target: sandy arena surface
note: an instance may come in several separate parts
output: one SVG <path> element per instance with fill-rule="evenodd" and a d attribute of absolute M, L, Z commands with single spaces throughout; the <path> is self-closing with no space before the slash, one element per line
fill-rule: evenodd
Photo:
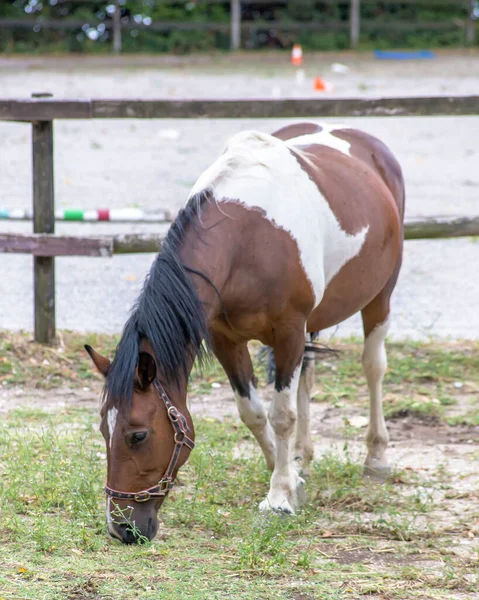
<path fill-rule="evenodd" d="M 440 54 L 434 61 L 410 62 L 377 61 L 365 55 L 306 55 L 304 84 L 297 84 L 287 55 L 269 54 L 188 58 L 127 57 L 53 58 L 0 57 L 0 98 L 29 97 L 31 92 L 50 91 L 57 98 L 159 98 L 310 97 L 317 93 L 312 90 L 312 77 L 321 74 L 335 85 L 334 96 L 434 95 L 479 94 L 479 54 Z M 146 210 L 165 208 L 176 210 L 182 205 L 195 178 L 217 157 L 227 137 L 242 129 L 255 128 L 270 132 L 290 120 L 244 120 L 72 121 L 55 123 L 55 179 L 57 208 L 91 208 L 139 206 Z M 479 210 L 479 117 L 346 119 L 342 122 L 364 129 L 385 141 L 398 157 L 407 179 L 407 215 L 477 215 Z M 394 316 L 392 330 L 393 336 L 479 338 L 479 244 L 473 238 L 441 241 L 407 242 L 403 269 L 393 302 Z M 57 324 L 59 328 L 112 332 L 120 330 L 154 256 L 134 255 L 107 259 L 57 258 Z M 29 124 L 0 123 L 0 210 L 31 206 L 31 157 Z M 32 261 L 28 256 L 0 255 L 0 328 L 33 328 Z M 163 226 L 58 224 L 56 232 L 83 235 L 144 231 L 163 233 Z M 360 320 L 354 317 L 335 330 L 335 336 L 360 332 Z M 2 221 L 1 231 L 30 232 L 30 224 Z M 348 74 L 331 73 L 330 64 L 338 61 L 351 67 Z"/>

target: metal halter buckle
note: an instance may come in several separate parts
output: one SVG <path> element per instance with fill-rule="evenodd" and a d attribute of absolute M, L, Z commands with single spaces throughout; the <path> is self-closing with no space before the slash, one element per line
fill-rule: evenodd
<path fill-rule="evenodd" d="M 151 499 L 151 495 L 149 491 L 145 490 L 146 491 L 142 491 L 135 494 L 134 499 L 137 502 L 142 503 L 140 502 L 145 502 Z"/>
<path fill-rule="evenodd" d="M 172 481 L 171 478 L 167 478 L 160 480 L 158 483 L 158 493 L 160 494 L 164 494 L 168 492 L 169 491 L 169 487 Z"/>
<path fill-rule="evenodd" d="M 168 415 L 171 421 L 176 422 L 179 420 L 180 416 L 176 407 L 174 406 L 170 406 L 168 409 Z"/>

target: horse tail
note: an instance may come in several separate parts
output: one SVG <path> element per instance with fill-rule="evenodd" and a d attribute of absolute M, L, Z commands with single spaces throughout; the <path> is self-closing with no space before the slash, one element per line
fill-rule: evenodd
<path fill-rule="evenodd" d="M 315 355 L 319 354 L 326 355 L 332 355 L 337 356 L 339 351 L 314 341 L 319 337 L 319 332 L 315 332 L 308 335 L 309 339 L 305 343 L 304 361 L 310 361 L 315 359 Z M 260 364 L 263 365 L 266 371 L 267 379 L 267 385 L 271 384 L 275 381 L 276 373 L 276 367 L 273 349 L 269 346 L 262 346 L 258 353 L 258 359 Z"/>

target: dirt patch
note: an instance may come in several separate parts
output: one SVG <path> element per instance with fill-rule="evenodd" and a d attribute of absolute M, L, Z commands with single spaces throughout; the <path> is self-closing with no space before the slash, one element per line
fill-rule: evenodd
<path fill-rule="evenodd" d="M 391 439 L 388 449 L 389 462 L 396 468 L 432 473 L 435 469 L 449 465 L 458 476 L 458 490 L 466 491 L 476 484 L 479 489 L 479 471 L 477 467 L 479 436 L 479 427 L 459 426 L 452 427 L 446 424 L 437 422 L 425 423 L 418 418 L 408 417 L 404 419 L 390 419 L 387 424 Z M 361 412 L 355 405 L 347 405 L 342 408 L 332 407 L 325 403 L 312 402 L 311 407 L 312 431 L 316 457 L 330 450 L 344 453 L 345 445 L 353 458 L 361 460 L 366 456 L 364 439 L 366 428 L 353 429 L 346 424 Z M 102 382 L 97 380 L 80 389 L 64 388 L 53 390 L 32 390 L 21 388 L 5 388 L 0 394 L 0 413 L 25 407 L 49 412 L 79 408 L 99 411 Z M 232 391 L 226 383 L 219 388 L 212 388 L 210 393 L 189 397 L 188 402 L 193 417 L 220 420 L 231 418 L 235 422 L 240 423 Z M 267 407 L 271 399 L 272 385 L 260 390 Z"/>
<path fill-rule="evenodd" d="M 419 420 L 408 416 L 405 420 L 395 419 L 387 421 L 388 430 L 392 441 L 417 440 L 421 440 L 425 445 L 448 444 L 479 444 L 479 427 L 469 426 L 450 426 L 446 424 L 438 423 L 424 423 Z"/>
<path fill-rule="evenodd" d="M 439 417 L 421 417 L 407 416 L 403 418 L 386 419 L 391 442 L 418 441 L 425 445 L 448 444 L 479 444 L 479 426 L 450 426 L 440 421 Z M 345 421 L 360 414 L 358 410 L 353 407 L 347 409 L 315 404 L 313 403 L 311 408 L 312 416 L 312 427 L 315 434 L 334 439 L 340 439 L 344 437 Z"/>
<path fill-rule="evenodd" d="M 16 387 L 0 390 L 0 414 L 5 413 L 20 408 L 27 408 L 51 412 L 71 408 L 99 409 L 100 406 L 101 382 L 95 382 L 81 388 L 68 388 L 68 387 L 50 390 L 32 389 L 26 389 L 22 387 Z"/>
<path fill-rule="evenodd" d="M 390 564 L 410 564 L 414 561 L 414 557 L 402 558 L 397 556 L 395 549 L 391 548 L 384 551 L 374 551 L 367 549 L 338 550 L 333 556 L 335 561 L 342 565 L 350 565 L 358 563 L 366 565 L 374 562 L 376 569 L 379 564 L 385 565 Z"/>
<path fill-rule="evenodd" d="M 98 593 L 98 585 L 93 578 L 89 578 L 85 583 L 79 584 L 74 585 L 73 588 L 69 587 L 67 594 L 65 597 L 69 600 L 99 600 L 103 597 Z"/>

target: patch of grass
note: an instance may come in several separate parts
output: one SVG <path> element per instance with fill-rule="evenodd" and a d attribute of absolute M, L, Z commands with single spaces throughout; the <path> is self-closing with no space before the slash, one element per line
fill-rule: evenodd
<path fill-rule="evenodd" d="M 97 414 L 90 410 L 60 411 L 52 415 L 18 408 L 5 416 L 0 427 L 0 541 L 2 545 L 1 597 L 52 600 L 68 598 L 211 599 L 233 596 L 242 600 L 251 600 L 261 597 L 286 599 L 311 598 L 339 599 L 376 593 L 388 598 L 446 598 L 453 585 L 464 592 L 472 589 L 461 574 L 465 561 L 451 559 L 448 584 L 438 584 L 420 568 L 408 568 L 408 556 L 415 553 L 423 558 L 438 551 L 425 548 L 425 540 L 435 539 L 427 515 L 437 507 L 433 501 L 417 491 L 418 481 L 396 472 L 385 487 L 362 478 L 362 467 L 347 454 L 325 453 L 314 463 L 308 485 L 310 500 L 293 518 L 258 513 L 258 503 L 268 490 L 269 475 L 248 431 L 234 420 L 204 420 L 197 422 L 197 447 L 180 476 L 180 483 L 161 511 L 162 525 L 156 541 L 128 548 L 108 538 L 104 521 L 104 500 L 102 489 L 105 473 L 104 443 L 97 429 Z M 394 552 L 390 561 L 403 561 L 404 569 L 391 568 L 383 549 Z"/>
<path fill-rule="evenodd" d="M 86 381 L 98 378 L 96 371 L 83 346 L 87 343 L 95 348 L 101 348 L 101 352 L 111 356 L 114 352 L 118 337 L 113 336 L 90 334 L 82 335 L 70 332 L 61 332 L 56 344 L 51 346 L 44 346 L 33 342 L 30 333 L 14 333 L 0 330 L 0 385 L 11 385 L 33 387 L 47 389 L 68 385 L 75 386 L 84 386 Z"/>
<path fill-rule="evenodd" d="M 438 399 L 432 399 L 426 396 L 417 395 L 413 397 L 394 398 L 384 404 L 384 414 L 386 418 L 402 418 L 410 416 L 418 418 L 427 421 L 438 421 L 444 413 L 441 403 Z"/>
<path fill-rule="evenodd" d="M 448 408 L 457 406 L 460 399 L 462 406 L 477 398 L 479 391 L 479 342 L 459 342 L 423 343 L 406 341 L 387 344 L 389 367 L 384 380 L 385 401 L 384 408 L 386 417 L 391 418 L 410 416 L 432 422 L 441 420 L 452 424 L 459 423 L 461 419 L 449 419 Z M 367 408 L 369 401 L 366 383 L 361 364 L 362 341 L 354 338 L 350 340 L 343 340 L 334 346 L 340 351 L 339 357 L 329 357 L 324 360 L 319 360 L 316 367 L 317 383 L 313 401 L 325 401 L 337 408 L 344 408 L 352 403 Z"/>
<path fill-rule="evenodd" d="M 401 383 L 408 382 L 423 385 L 428 388 L 440 382 L 440 386 L 447 389 L 457 381 L 463 381 L 472 376 L 477 378 L 477 370 L 479 366 L 479 344 L 475 342 L 451 342 L 437 343 L 403 342 L 388 344 L 390 366 L 387 378 L 391 383 Z"/>
<path fill-rule="evenodd" d="M 180 475 L 179 484 L 161 511 L 162 525 L 156 541 L 135 547 L 125 547 L 107 537 L 104 515 L 105 446 L 98 429 L 98 411 L 67 405 L 51 412 L 38 407 L 17 407 L 2 416 L 0 427 L 0 540 L 2 552 L 0 575 L 0 598 L 43 600 L 95 598 L 182 599 L 214 600 L 225 597 L 252 600 L 261 597 L 289 600 L 361 598 L 370 595 L 386 598 L 452 599 L 455 593 L 475 594 L 479 570 L 476 558 L 450 552 L 458 543 L 457 538 L 479 535 L 470 531 L 479 515 L 470 511 L 456 521 L 441 524 L 441 515 L 450 514 L 450 503 L 456 500 L 453 476 L 444 469 L 425 479 L 412 471 L 393 473 L 386 486 L 362 478 L 362 466 L 349 454 L 347 440 L 342 453 L 327 451 L 314 462 L 307 485 L 310 500 L 293 518 L 259 515 L 258 504 L 268 491 L 269 477 L 249 430 L 233 419 L 205 419 L 197 423 L 197 447 Z M 479 425 L 478 412 L 471 408 L 479 390 L 479 345 L 471 343 L 425 344 L 408 343 L 390 344 L 385 407 L 387 416 L 420 418 L 432 424 L 440 418 L 455 424 Z M 83 387 L 87 381 L 101 382 L 82 347 L 85 342 L 111 357 L 117 341 L 115 337 L 62 334 L 62 342 L 50 349 L 32 343 L 26 334 L 0 334 L 0 383 L 5 389 L 17 386 L 53 389 L 59 385 Z M 367 389 L 360 362 L 361 344 L 357 339 L 339 342 L 340 358 L 328 357 L 317 363 L 316 401 L 325 401 L 337 407 L 367 407 Z M 190 394 L 209 393 L 215 384 L 227 385 L 226 376 L 214 361 L 201 371 L 193 370 Z M 354 439 L 358 432 L 345 424 L 346 439 Z M 264 369 L 257 364 L 260 386 L 265 385 Z M 459 496 L 460 501 L 474 503 L 476 496 Z M 256 362 L 257 345 L 251 347 Z"/>
<path fill-rule="evenodd" d="M 454 406 L 458 404 L 458 402 L 456 398 L 449 396 L 439 396 L 438 399 L 441 406 Z"/>
<path fill-rule="evenodd" d="M 454 405 L 460 395 L 479 393 L 479 342 L 459 342 L 423 343 L 407 341 L 398 343 L 387 343 L 389 368 L 384 381 L 385 390 L 393 395 L 410 398 L 415 394 L 438 399 L 441 406 Z M 106 356 L 112 357 L 118 340 L 118 336 L 60 332 L 58 343 L 50 348 L 31 342 L 31 334 L 0 331 L 0 386 L 20 385 L 50 389 L 64 384 L 80 387 L 90 380 L 101 381 L 84 349 L 84 344 L 89 344 Z M 363 340 L 352 338 L 348 340 L 340 340 L 334 345 L 340 352 L 338 357 L 328 356 L 317 360 L 317 384 L 314 397 L 315 401 L 326 401 L 338 407 L 351 402 L 367 403 L 367 390 L 360 360 Z M 209 393 L 214 383 L 227 384 L 227 378 L 217 361 L 212 360 L 202 370 L 194 367 L 189 385 L 192 392 Z M 260 386 L 267 384 L 264 366 L 258 360 L 259 343 L 251 343 L 251 352 Z"/>
<path fill-rule="evenodd" d="M 464 414 L 452 416 L 447 419 L 448 424 L 453 426 L 458 425 L 475 426 L 475 427 L 479 426 L 479 409 L 478 409 L 468 411 Z"/>
<path fill-rule="evenodd" d="M 45 421 L 49 416 L 47 412 L 42 409 L 37 408 L 33 407 L 19 407 L 9 411 L 10 418 L 16 422 L 23 423 L 40 423 Z"/>

